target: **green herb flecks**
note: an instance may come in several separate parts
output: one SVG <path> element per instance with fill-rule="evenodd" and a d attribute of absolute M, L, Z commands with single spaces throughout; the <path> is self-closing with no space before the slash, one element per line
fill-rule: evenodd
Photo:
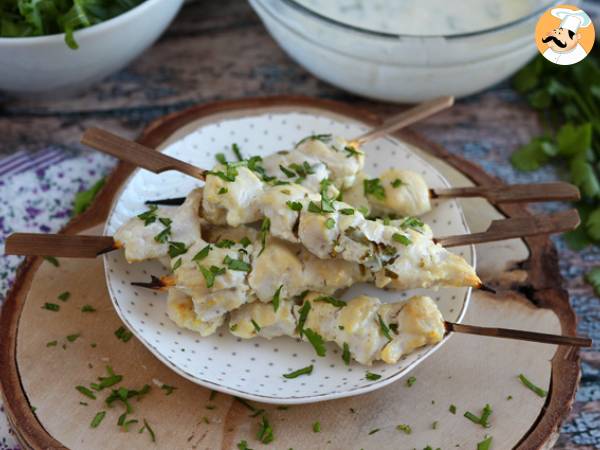
<path fill-rule="evenodd" d="M 390 183 L 393 188 L 398 188 L 403 185 L 405 184 L 401 179 L 397 178 Z"/>
<path fill-rule="evenodd" d="M 280 304 L 280 296 L 283 285 L 280 285 L 278 289 L 275 292 L 272 299 L 272 304 L 275 312 L 277 312 Z"/>
<path fill-rule="evenodd" d="M 233 143 L 232 146 L 232 150 L 238 161 L 243 161 L 244 159 L 241 153 L 241 151 L 238 145 L 239 144 Z"/>
<path fill-rule="evenodd" d="M 319 433 L 321 430 L 321 425 L 319 421 L 313 422 L 312 429 L 314 433 Z"/>
<path fill-rule="evenodd" d="M 95 308 L 90 305 L 86 304 L 87 305 L 83 305 L 81 309 L 81 312 L 87 313 L 90 312 L 95 312 L 96 310 Z"/>
<path fill-rule="evenodd" d="M 286 203 L 287 207 L 293 211 L 301 211 L 303 207 L 302 202 L 288 201 Z"/>
<path fill-rule="evenodd" d="M 348 145 L 344 147 L 344 151 L 346 152 L 346 157 L 348 158 L 355 157 L 357 158 L 363 155 L 364 153 L 358 150 L 353 146 L 352 145 Z"/>
<path fill-rule="evenodd" d="M 49 263 L 56 267 L 59 267 L 60 265 L 60 264 L 57 258 L 52 256 L 45 256 L 43 259 Z"/>
<path fill-rule="evenodd" d="M 128 342 L 133 336 L 133 333 L 126 329 L 125 327 L 121 326 L 114 333 L 117 338 L 118 339 L 124 342 Z"/>
<path fill-rule="evenodd" d="M 314 302 L 319 302 L 328 303 L 336 307 L 342 308 L 343 307 L 347 306 L 347 303 L 344 301 L 331 296 L 320 296 L 316 298 L 315 297 Z"/>
<path fill-rule="evenodd" d="M 209 244 L 204 247 L 197 253 L 193 256 L 192 261 L 196 262 L 202 260 L 207 257 L 209 253 L 212 249 L 212 246 Z"/>
<path fill-rule="evenodd" d="M 62 301 L 65 302 L 69 299 L 71 295 L 69 291 L 65 291 L 61 293 L 57 296 L 57 300 L 58 299 Z"/>
<path fill-rule="evenodd" d="M 480 425 L 485 428 L 490 428 L 489 419 L 492 413 L 492 410 L 489 404 L 486 404 L 482 411 L 481 416 L 479 417 L 469 411 L 465 412 L 464 417 L 465 417 L 475 423 Z"/>
<path fill-rule="evenodd" d="M 289 379 L 293 379 L 298 377 L 302 375 L 309 375 L 312 373 L 313 369 L 313 365 L 308 365 L 310 366 L 305 367 L 289 373 L 283 375 L 283 377 Z"/>
<path fill-rule="evenodd" d="M 176 257 L 184 254 L 188 252 L 188 247 L 186 247 L 185 243 L 180 242 L 176 242 L 171 241 L 169 244 L 168 253 L 171 258 L 175 258 Z"/>
<path fill-rule="evenodd" d="M 249 263 L 239 259 L 234 259 L 226 255 L 223 261 L 223 265 L 224 263 L 228 269 L 235 271 L 250 272 L 251 266 Z"/>
<path fill-rule="evenodd" d="M 42 309 L 46 309 L 47 310 L 56 312 L 60 310 L 60 305 L 46 302 L 42 307 Z"/>
<path fill-rule="evenodd" d="M 518 377 L 522 384 L 535 393 L 539 396 L 542 397 L 546 397 L 547 395 L 547 391 L 539 387 L 534 384 L 522 374 L 521 373 Z"/>
<path fill-rule="evenodd" d="M 349 347 L 349 346 L 345 341 L 343 345 L 342 360 L 344 361 L 345 365 L 350 365 L 351 355 Z"/>
<path fill-rule="evenodd" d="M 80 333 L 75 333 L 77 334 L 73 334 L 69 335 L 65 338 L 68 340 L 66 341 L 73 342 L 78 339 L 81 335 Z"/>
<path fill-rule="evenodd" d="M 478 443 L 477 444 L 477 450 L 490 450 L 492 440 L 492 436 L 486 436 L 484 440 Z"/>
<path fill-rule="evenodd" d="M 383 319 L 379 314 L 377 314 L 379 326 L 382 333 L 388 340 L 388 341 L 392 341 L 393 339 L 390 328 L 388 326 Z"/>
<path fill-rule="evenodd" d="M 323 338 L 320 335 L 309 328 L 304 328 L 303 332 L 306 337 L 313 347 L 318 356 L 323 357 L 326 355 L 326 350 Z"/>
<path fill-rule="evenodd" d="M 340 209 L 339 212 L 344 215 L 354 215 L 355 211 L 354 209 L 350 208 L 342 208 L 344 209 Z"/>
<path fill-rule="evenodd" d="M 104 411 L 100 411 L 95 415 L 90 424 L 90 427 L 93 428 L 97 428 L 103 420 L 106 414 L 106 412 Z"/>
<path fill-rule="evenodd" d="M 144 225 L 147 226 L 153 223 L 157 220 L 157 216 L 156 212 L 158 208 L 156 205 L 149 205 L 149 209 L 145 212 L 138 215 L 137 217 L 144 222 Z"/>
<path fill-rule="evenodd" d="M 264 252 L 266 245 L 266 241 L 268 234 L 270 230 L 271 223 L 269 218 L 265 217 L 262 222 L 261 225 L 259 235 L 260 240 L 261 244 L 261 249 L 257 256 L 259 256 Z"/>
<path fill-rule="evenodd" d="M 452 403 L 449 407 L 449 412 L 453 414 L 456 414 L 457 409 L 455 405 L 453 404 Z"/>
<path fill-rule="evenodd" d="M 207 269 L 205 266 L 198 264 L 197 266 L 200 271 L 204 277 L 207 288 L 212 288 L 214 285 L 216 277 L 225 273 L 226 269 L 224 268 L 220 268 L 214 265 Z"/>
<path fill-rule="evenodd" d="M 329 134 L 314 134 L 316 135 L 311 135 L 304 138 L 299 141 L 295 146 L 295 148 L 296 148 L 302 144 L 309 141 L 318 141 L 328 144 L 331 140 L 333 135 Z"/>
<path fill-rule="evenodd" d="M 150 436 L 152 442 L 156 442 L 156 436 L 153 430 L 149 424 L 146 420 L 147 419 L 143 419 L 143 423 L 144 423 L 143 427 L 137 432 L 141 434 L 146 430 L 147 430 Z"/>
<path fill-rule="evenodd" d="M 376 374 L 369 371 L 367 371 L 365 375 L 365 378 L 370 381 L 374 381 L 378 380 L 382 377 L 380 374 Z"/>
<path fill-rule="evenodd" d="M 299 311 L 299 317 L 297 326 L 297 330 L 298 334 L 302 337 L 304 332 L 304 326 L 311 308 L 311 303 L 307 301 L 302 306 Z"/>
<path fill-rule="evenodd" d="M 263 415 L 261 421 L 259 425 L 260 427 L 258 432 L 257 437 L 260 442 L 264 444 L 268 444 L 274 440 L 274 436 L 273 429 L 268 420 L 266 416 L 267 415 Z"/>
<path fill-rule="evenodd" d="M 410 426 L 410 425 L 405 424 L 401 424 L 397 426 L 396 429 L 403 432 L 408 435 L 412 433 L 412 429 Z"/>
<path fill-rule="evenodd" d="M 406 380 L 406 384 L 408 387 L 412 387 L 415 383 L 416 381 L 416 377 L 412 376 Z"/>
<path fill-rule="evenodd" d="M 363 180 L 363 187 L 365 196 L 371 196 L 379 200 L 384 200 L 386 196 L 384 187 L 383 187 L 379 178 L 372 179 L 367 179 Z"/>
<path fill-rule="evenodd" d="M 410 245 L 413 242 L 406 236 L 398 233 L 394 233 L 392 236 L 392 238 L 394 241 L 406 246 Z"/>

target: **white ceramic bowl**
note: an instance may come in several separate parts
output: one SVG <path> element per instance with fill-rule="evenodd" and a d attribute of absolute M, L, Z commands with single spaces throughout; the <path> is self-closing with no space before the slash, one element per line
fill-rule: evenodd
<path fill-rule="evenodd" d="M 69 49 L 64 40 L 64 34 L 34 37 L 14 38 L 0 38 L 0 90 L 19 96 L 35 96 L 56 97 L 79 91 L 86 87 L 123 68 L 152 44 L 163 32 L 181 7 L 183 0 L 147 0 L 138 6 L 114 18 L 96 25 L 75 32 L 75 38 L 79 46 L 77 50 Z"/>
<path fill-rule="evenodd" d="M 204 338 L 194 332 L 177 327 L 166 314 L 166 294 L 131 285 L 132 282 L 147 281 L 151 275 L 165 275 L 165 268 L 155 260 L 127 265 L 122 252 L 114 252 L 104 256 L 108 289 L 116 311 L 127 326 L 149 350 L 174 371 L 196 383 L 222 392 L 267 403 L 308 403 L 362 394 L 382 387 L 407 375 L 412 369 L 444 344 L 448 337 L 438 344 L 420 348 L 391 366 L 376 362 L 371 368 L 352 362 L 348 367 L 342 362 L 340 349 L 329 343 L 326 357 L 318 357 L 309 343 L 287 338 L 241 340 L 231 335 L 225 324 L 215 334 Z M 314 111 L 248 113 L 241 117 L 215 120 L 189 129 L 189 134 L 161 149 L 164 153 L 200 167 L 209 168 L 215 164 L 215 153 L 222 152 L 231 160 L 231 143 L 238 143 L 244 156 L 256 155 L 265 156 L 282 149 L 292 147 L 294 143 L 309 134 L 328 133 L 350 137 L 360 135 L 368 129 L 364 124 L 347 118 L 326 116 Z M 105 234 L 112 235 L 126 220 L 146 210 L 144 200 L 182 196 L 199 185 L 199 181 L 177 172 L 169 171 L 156 175 L 144 170 L 137 170 L 124 185 L 115 200 L 106 223 Z M 410 145 L 390 137 L 365 144 L 365 171 L 373 176 L 391 164 L 421 173 L 431 187 L 449 186 L 443 175 L 414 152 Z M 402 292 L 385 291 L 370 285 L 353 285 L 341 298 L 348 300 L 361 294 L 376 296 L 385 302 L 399 301 L 412 295 L 427 294 L 434 298 L 446 321 L 460 321 L 466 311 L 471 288 L 418 289 Z M 434 200 L 434 210 L 423 217 L 437 236 L 469 233 L 459 202 L 454 199 Z M 288 380 L 281 375 L 311 364 L 315 365 L 312 375 Z M 470 246 L 449 249 L 463 256 L 470 264 L 475 264 L 474 248 Z M 364 378 L 367 369 L 382 376 L 374 382 Z"/>
<path fill-rule="evenodd" d="M 465 96 L 482 90 L 510 76 L 535 55 L 534 29 L 540 14 L 555 1 L 549 0 L 535 1 L 530 14 L 502 25 L 480 31 L 449 35 L 400 35 L 387 32 L 380 32 L 346 24 L 308 8 L 293 0 L 249 0 L 273 37 L 289 55 L 317 77 L 348 91 L 378 100 L 400 102 L 416 102 L 442 95 Z"/>

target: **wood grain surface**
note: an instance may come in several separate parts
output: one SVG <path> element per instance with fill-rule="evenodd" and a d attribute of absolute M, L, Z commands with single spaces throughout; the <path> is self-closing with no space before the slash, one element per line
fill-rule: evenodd
<path fill-rule="evenodd" d="M 37 151 L 49 144 L 73 152 L 83 151 L 79 141 L 83 129 L 90 126 L 104 127 L 129 137 L 135 137 L 149 121 L 192 105 L 218 99 L 281 94 L 300 94 L 342 100 L 385 116 L 400 111 L 401 107 L 372 102 L 349 95 L 314 78 L 286 56 L 276 45 L 247 4 L 239 0 L 202 1 L 187 5 L 163 38 L 127 69 L 97 85 L 85 94 L 75 98 L 50 102 L 19 101 L 0 97 L 0 154 L 9 154 L 20 150 Z M 510 152 L 541 132 L 536 114 L 504 83 L 479 95 L 457 102 L 450 112 L 442 113 L 415 128 L 450 151 L 477 162 L 487 171 L 509 182 L 549 181 L 560 175 L 550 170 L 531 175 L 515 173 L 507 162 Z M 600 402 L 600 349 L 597 342 L 592 349 L 582 351 L 583 374 L 577 399 L 556 446 L 557 449 L 590 449 L 600 446 Z M 600 253 L 593 248 L 579 254 L 571 252 L 557 239 L 561 268 L 572 303 L 579 316 L 578 329 L 580 333 L 600 337 L 600 303 L 581 276 L 600 261 Z M 552 204 L 543 208 L 556 209 Z"/>

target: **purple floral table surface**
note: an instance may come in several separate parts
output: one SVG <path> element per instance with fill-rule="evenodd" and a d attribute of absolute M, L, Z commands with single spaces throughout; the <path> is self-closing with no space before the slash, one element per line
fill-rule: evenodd
<path fill-rule="evenodd" d="M 18 100 L 0 97 L 0 247 L 8 234 L 16 231 L 53 232 L 61 228 L 71 217 L 74 194 L 92 185 L 111 170 L 117 162 L 112 158 L 83 149 L 79 143 L 82 130 L 91 126 L 100 126 L 134 138 L 150 120 L 192 105 L 221 99 L 283 94 L 299 94 L 345 101 L 386 116 L 399 110 L 397 106 L 372 102 L 352 96 L 316 79 L 287 57 L 275 43 L 247 4 L 238 0 L 204 1 L 188 4 L 164 36 L 131 66 L 74 98 L 50 101 Z M 419 125 L 417 129 L 449 150 L 478 163 L 487 171 L 509 182 L 526 182 L 556 179 L 561 175 L 550 169 L 527 174 L 516 172 L 507 161 L 511 152 L 541 132 L 541 126 L 535 114 L 506 82 L 479 94 L 459 101 L 452 111 L 441 114 Z M 579 316 L 579 331 L 595 338 L 594 346 L 582 353 L 582 377 L 575 404 L 555 448 L 560 449 L 600 449 L 600 301 L 581 276 L 593 266 L 600 264 L 600 252 L 595 246 L 578 253 L 570 251 L 560 237 L 555 239 L 561 258 L 561 268 L 572 303 Z M 21 258 L 0 256 L 0 303 L 4 300 Z M 19 447 L 0 411 L 0 450 Z M 544 207 L 552 209 L 558 206 L 551 204 Z"/>

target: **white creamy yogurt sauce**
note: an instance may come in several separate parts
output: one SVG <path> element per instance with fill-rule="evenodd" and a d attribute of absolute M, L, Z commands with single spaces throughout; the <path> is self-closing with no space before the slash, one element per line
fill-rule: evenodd
<path fill-rule="evenodd" d="M 349 25 L 375 31 L 417 36 L 434 35 L 453 35 L 474 32 L 491 28 L 512 22 L 531 13 L 548 2 L 540 0 L 461 0 L 457 1 L 441 0 L 424 0 L 414 1 L 392 0 L 294 0 L 298 3 L 320 14 Z"/>

